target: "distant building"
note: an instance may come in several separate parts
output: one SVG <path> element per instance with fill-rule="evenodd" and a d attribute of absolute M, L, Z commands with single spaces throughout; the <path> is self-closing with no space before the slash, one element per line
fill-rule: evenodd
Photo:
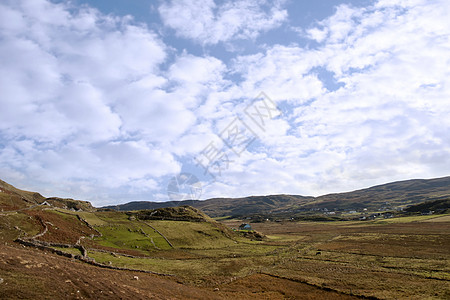
<path fill-rule="evenodd" d="M 421 215 L 431 215 L 435 212 L 433 211 L 427 210 L 429 211 L 425 211 L 421 212 Z"/>
<path fill-rule="evenodd" d="M 391 213 L 386 213 L 382 216 L 386 219 L 387 218 L 392 218 L 395 216 Z"/>
<path fill-rule="evenodd" d="M 247 223 L 244 223 L 239 226 L 239 230 L 252 230 L 251 226 Z"/>

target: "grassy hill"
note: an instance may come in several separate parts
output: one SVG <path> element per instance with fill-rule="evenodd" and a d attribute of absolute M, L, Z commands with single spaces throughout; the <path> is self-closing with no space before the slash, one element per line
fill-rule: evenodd
<path fill-rule="evenodd" d="M 40 194 L 35 192 L 31 192 L 18 189 L 11 185 L 1 180 L 0 181 L 0 210 L 11 210 L 25 208 L 33 205 L 37 205 L 42 203 L 47 199 Z"/>
<path fill-rule="evenodd" d="M 450 177 L 439 178 L 426 180 L 422 179 L 411 180 L 395 182 L 376 186 L 369 188 L 346 193 L 332 194 L 318 197 L 314 203 L 304 206 L 308 208 L 313 206 L 320 207 L 361 208 L 365 207 L 376 208 L 386 206 L 404 206 L 416 204 L 421 202 L 446 198 L 450 196 Z"/>
<path fill-rule="evenodd" d="M 420 180 L 409 180 L 390 183 L 376 186 L 351 192 L 330 194 L 317 197 L 310 197 L 295 195 L 281 195 L 255 196 L 240 198 L 215 198 L 202 201 L 196 200 L 161 202 L 142 201 L 113 206 L 107 207 L 121 211 L 159 208 L 173 206 L 189 205 L 199 209 L 212 217 L 262 215 L 294 215 L 300 212 L 315 210 L 361 210 L 365 208 L 370 211 L 376 211 L 384 208 L 387 210 L 406 207 L 427 201 L 443 199 L 450 197 L 450 176 L 436 179 Z"/>
<path fill-rule="evenodd" d="M 11 242 L 17 238 L 31 238 L 41 232 L 46 233 L 33 239 L 53 243 L 62 243 L 75 244 L 77 241 L 89 248 L 107 251 L 115 251 L 142 256 L 150 255 L 161 250 L 175 249 L 179 247 L 211 247 L 235 243 L 234 235 L 229 229 L 218 223 L 196 208 L 186 206 L 129 212 L 121 212 L 95 209 L 89 202 L 70 199 L 53 198 L 46 198 L 37 193 L 20 190 L 2 181 L 0 185 L 0 203 L 2 210 L 0 224 L 3 240 Z"/>
<path fill-rule="evenodd" d="M 42 205 L 47 203 L 55 207 L 78 210 L 91 211 L 96 209 L 87 201 L 60 198 L 56 197 L 47 198 L 36 192 L 25 191 L 17 188 L 1 180 L 0 181 L 0 211 L 9 211 L 21 209 L 25 209 L 39 205 Z"/>

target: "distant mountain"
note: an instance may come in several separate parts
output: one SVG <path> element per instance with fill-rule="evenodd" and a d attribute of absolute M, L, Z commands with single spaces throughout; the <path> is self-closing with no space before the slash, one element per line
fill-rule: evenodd
<path fill-rule="evenodd" d="M 103 207 L 122 211 L 150 209 L 188 205 L 200 209 L 211 217 L 261 215 L 295 213 L 303 211 L 318 210 L 361 210 L 365 208 L 371 210 L 403 208 L 428 201 L 450 198 L 450 176 L 436 179 L 420 179 L 400 181 L 376 186 L 351 192 L 330 194 L 317 197 L 311 197 L 296 195 L 281 195 L 255 196 L 240 198 L 215 198 L 201 201 L 196 200 L 161 202 L 141 201 L 113 206 Z"/>
<path fill-rule="evenodd" d="M 106 206 L 106 208 L 124 211 L 150 209 L 155 209 L 188 205 L 201 210 L 211 217 L 232 216 L 269 215 L 282 215 L 287 216 L 312 211 L 338 211 L 351 210 L 360 211 L 366 208 L 370 211 L 379 210 L 393 210 L 423 203 L 427 201 L 443 200 L 450 198 L 450 177 L 446 177 L 426 180 L 420 179 L 395 182 L 376 186 L 351 192 L 330 194 L 317 197 L 312 197 L 296 195 L 281 195 L 255 196 L 239 198 L 216 198 L 205 200 L 194 200 L 161 202 L 141 201 L 113 206 Z M 9 184 L 0 180 L 0 210 L 14 210 L 42 204 L 46 202 L 54 206 L 88 211 L 95 210 L 89 202 L 71 199 L 51 198 L 44 197 L 38 193 L 20 190 Z"/>

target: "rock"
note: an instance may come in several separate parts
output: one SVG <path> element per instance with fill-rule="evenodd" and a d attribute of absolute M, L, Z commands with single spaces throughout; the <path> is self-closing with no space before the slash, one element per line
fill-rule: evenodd
<path fill-rule="evenodd" d="M 139 280 L 139 277 L 138 276 L 134 276 L 133 279 L 135 280 Z"/>
<path fill-rule="evenodd" d="M 214 290 L 215 291 L 219 291 L 219 288 L 216 287 Z"/>
<path fill-rule="evenodd" d="M 1 277 L 0 279 L 0 283 L 1 285 L 4 281 Z"/>

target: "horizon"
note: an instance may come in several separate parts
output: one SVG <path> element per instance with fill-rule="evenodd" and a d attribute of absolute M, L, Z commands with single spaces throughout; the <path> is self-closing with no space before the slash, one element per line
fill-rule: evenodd
<path fill-rule="evenodd" d="M 317 196 L 296 194 L 288 194 L 284 193 L 276 194 L 254 195 L 250 195 L 239 197 L 217 197 L 202 199 L 196 199 L 174 200 L 158 201 L 146 199 L 135 199 L 127 200 L 127 202 L 120 202 L 112 204 L 105 204 L 101 206 L 97 206 L 93 205 L 89 199 L 78 199 L 71 197 L 66 197 L 69 199 L 84 201 L 90 202 L 94 207 L 99 208 L 117 206 L 135 202 L 147 202 L 160 203 L 171 202 L 194 201 L 204 201 L 216 199 L 241 199 L 255 197 L 259 197 L 282 196 L 284 195 L 289 196 L 296 196 L 308 198 L 308 197 L 317 198 L 330 195 L 337 194 L 342 194 L 355 192 L 357 191 L 370 189 L 376 187 L 403 182 L 421 180 L 430 180 L 441 179 L 449 177 L 449 176 L 438 177 L 434 178 L 413 178 L 395 181 L 382 183 L 353 190 L 350 190 L 334 192 L 318 195 Z M 19 189 L 31 192 L 35 192 L 39 193 L 46 198 L 59 197 L 50 195 L 43 195 L 38 191 L 27 190 L 26 188 L 17 187 L 13 183 L 5 182 Z"/>
<path fill-rule="evenodd" d="M 442 0 L 380 0 L 296 1 L 191 0 L 169 1 L 147 0 L 126 1 L 62 0 L 5 0 L 0 6 L 0 178 L 8 183 L 53 197 L 85 199 L 97 207 L 135 201 L 176 201 L 185 199 L 238 198 L 263 195 L 322 195 L 347 192 L 398 181 L 446 177 L 450 172 L 450 23 L 450 2 Z"/>

